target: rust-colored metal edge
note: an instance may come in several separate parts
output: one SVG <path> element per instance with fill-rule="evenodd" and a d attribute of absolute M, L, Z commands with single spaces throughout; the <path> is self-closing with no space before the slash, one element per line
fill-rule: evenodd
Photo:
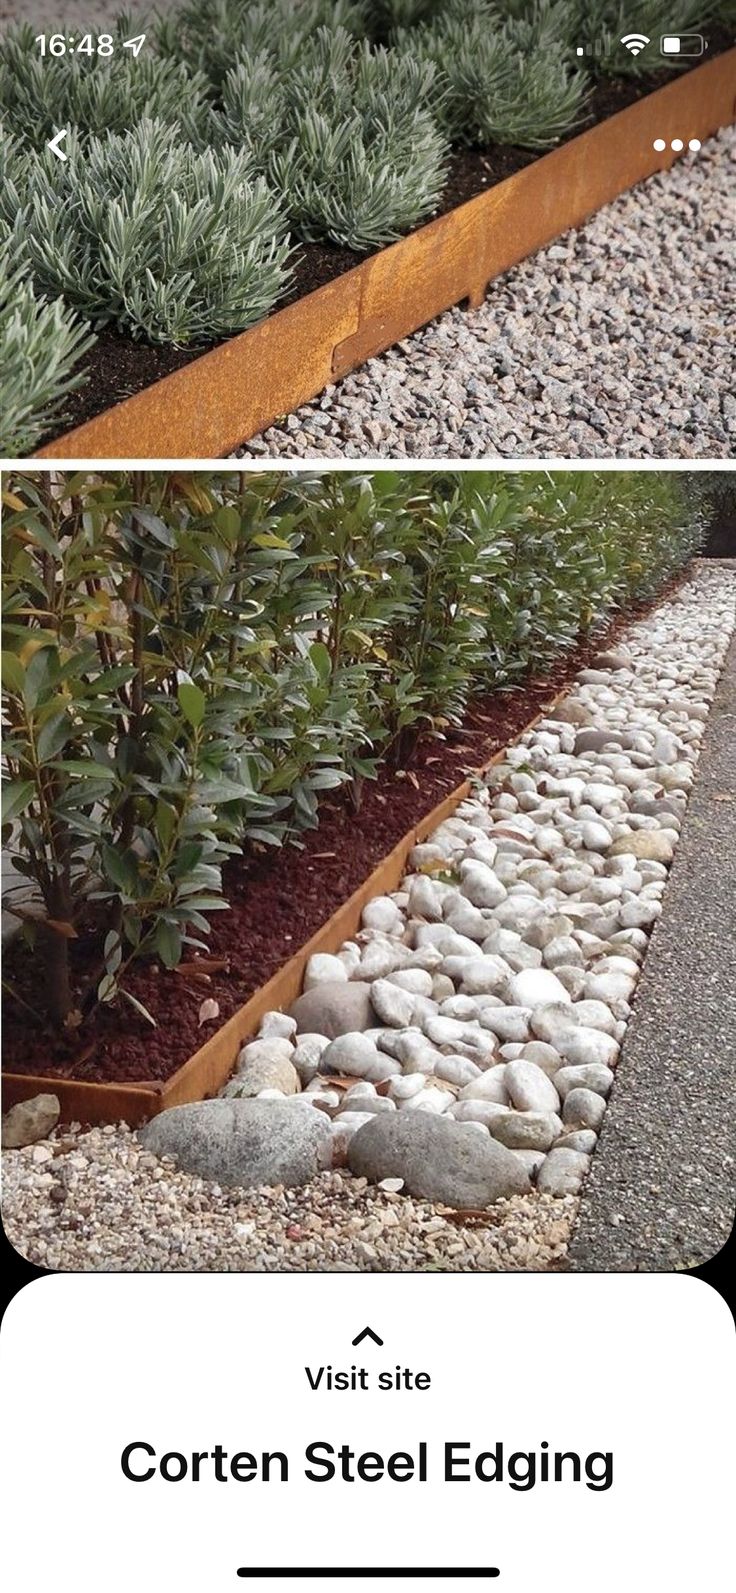
<path fill-rule="evenodd" d="M 61 1110 L 61 1121 L 100 1124 L 115 1122 L 122 1120 L 134 1126 L 144 1123 L 159 1111 L 162 1086 L 159 1081 L 152 1081 L 150 1086 L 82 1081 L 72 1078 L 4 1073 L 2 1077 L 2 1104 L 4 1112 L 19 1102 L 41 1093 L 53 1094 L 59 1099 Z"/>
<path fill-rule="evenodd" d="M 736 49 L 732 49 L 677 79 L 549 153 L 489 190 L 372 256 L 342 276 L 80 426 L 55 439 L 35 457 L 47 459 L 156 459 L 223 458 L 242 442 L 317 395 L 327 385 L 462 300 L 480 305 L 490 281 L 637 183 L 674 163 L 653 151 L 653 137 L 705 140 L 736 117 Z"/>
<path fill-rule="evenodd" d="M 395 890 L 403 875 L 410 852 L 452 814 L 472 791 L 472 779 L 468 777 L 417 823 L 399 841 L 355 891 L 262 987 L 165 1082 L 151 1081 L 150 1085 L 100 1084 L 44 1076 L 3 1074 L 3 1109 L 39 1093 L 56 1093 L 61 1103 L 61 1120 L 98 1124 L 123 1120 L 135 1127 L 168 1107 L 205 1099 L 217 1093 L 232 1072 L 240 1047 L 254 1032 L 266 1012 L 289 1007 L 300 993 L 307 960 L 316 952 L 334 952 L 358 930 L 363 907 L 376 896 Z M 570 688 L 566 685 L 519 733 L 475 772 L 479 779 L 504 758 L 507 748 L 518 743 L 542 718 L 549 717 Z"/>

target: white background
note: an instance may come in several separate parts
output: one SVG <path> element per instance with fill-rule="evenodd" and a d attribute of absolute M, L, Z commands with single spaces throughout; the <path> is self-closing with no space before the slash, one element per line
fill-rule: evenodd
<path fill-rule="evenodd" d="M 691 1593 L 728 1588 L 727 1545 L 733 1486 L 733 1323 L 725 1304 L 704 1283 L 683 1276 L 330 1275 L 54 1277 L 35 1282 L 14 1299 L 3 1323 L 5 1570 L 14 1593 L 131 1593 L 237 1593 L 239 1565 L 498 1565 L 502 1575 L 491 1583 L 427 1582 L 421 1593 L 533 1593 L 588 1593 Z M 440 1457 L 445 1439 L 489 1449 L 501 1437 L 507 1450 L 539 1448 L 614 1451 L 614 1485 L 602 1494 L 569 1482 L 515 1494 L 505 1484 L 443 1484 Z M 144 1438 L 159 1451 L 286 1449 L 291 1462 L 289 1483 L 129 1483 L 119 1467 L 123 1447 Z M 318 1440 L 384 1452 L 415 1448 L 420 1438 L 430 1441 L 430 1481 L 314 1484 L 303 1478 L 303 1449 Z M 329 1362 L 380 1369 L 403 1363 L 433 1376 L 427 1392 L 311 1393 L 303 1368 Z M 320 1593 L 393 1593 L 388 1583 L 331 1582 Z M 262 1583 L 255 1593 L 319 1593 L 316 1582 Z M 386 1343 L 351 1349 L 351 1339 L 369 1323 Z M 395 1593 L 419 1593 L 421 1583 L 395 1583 Z"/>

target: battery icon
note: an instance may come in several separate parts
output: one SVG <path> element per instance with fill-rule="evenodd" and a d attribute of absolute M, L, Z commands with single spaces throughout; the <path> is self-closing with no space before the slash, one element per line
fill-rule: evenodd
<path fill-rule="evenodd" d="M 701 34 L 686 34 L 684 35 L 666 35 L 660 37 L 660 51 L 664 56 L 697 57 L 705 53 L 707 42 Z"/>

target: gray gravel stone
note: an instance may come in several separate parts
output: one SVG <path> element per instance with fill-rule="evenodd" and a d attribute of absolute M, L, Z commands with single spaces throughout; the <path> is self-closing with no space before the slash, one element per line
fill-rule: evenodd
<path fill-rule="evenodd" d="M 511 1149 L 549 1151 L 563 1131 L 563 1125 L 558 1115 L 553 1112 L 527 1111 L 515 1111 L 495 1117 L 489 1124 L 489 1130 L 494 1139 Z"/>
<path fill-rule="evenodd" d="M 581 1152 L 565 1147 L 554 1147 L 547 1156 L 544 1163 L 537 1176 L 537 1187 L 540 1192 L 560 1196 L 578 1193 L 590 1166 L 590 1157 Z"/>
<path fill-rule="evenodd" d="M 32 1148 L 8 1151 L 3 1158 L 3 1225 L 12 1245 L 36 1265 L 55 1271 L 117 1271 L 230 1272 L 434 1270 L 461 1272 L 538 1270 L 562 1265 L 578 1200 L 529 1192 L 496 1207 L 492 1225 L 457 1225 L 430 1203 L 396 1191 L 396 1179 L 377 1187 L 336 1167 L 319 1174 L 307 1187 L 226 1188 L 185 1172 L 145 1150 L 134 1134 L 123 1126 L 81 1130 L 78 1125 L 54 1143 L 54 1163 L 38 1166 Z M 350 1134 L 339 1118 L 335 1124 L 337 1154 L 346 1154 Z"/>
<path fill-rule="evenodd" d="M 290 1009 L 290 1015 L 297 1021 L 297 1033 L 318 1033 L 334 1039 L 343 1034 L 363 1031 L 374 1026 L 376 1022 L 376 1016 L 371 1004 L 369 984 L 362 981 L 344 983 L 337 981 L 333 983 L 323 983 L 301 995 Z"/>
<path fill-rule="evenodd" d="M 271 1185 L 302 1186 L 331 1162 L 331 1131 L 325 1115 L 316 1110 L 298 1110 L 295 1105 L 273 1101 L 237 1101 L 220 1098 L 171 1108 L 159 1114 L 140 1131 L 139 1138 L 145 1149 L 161 1156 L 171 1156 L 182 1170 L 227 1186 L 247 1188 Z"/>
<path fill-rule="evenodd" d="M 591 1129 L 597 1132 L 600 1128 L 606 1111 L 606 1104 L 602 1096 L 591 1090 L 583 1088 L 573 1088 L 565 1097 L 562 1116 L 564 1124 L 571 1129 Z"/>
<path fill-rule="evenodd" d="M 60 1119 L 60 1103 L 56 1094 L 42 1093 L 13 1106 L 2 1116 L 2 1145 L 4 1149 L 20 1148 L 47 1139 Z"/>
<path fill-rule="evenodd" d="M 492 282 L 484 306 L 469 313 L 456 307 L 365 366 L 239 450 L 250 457 L 629 457 L 730 458 L 736 436 L 736 403 L 732 400 L 734 317 L 731 220 L 736 131 L 731 128 L 706 141 L 698 155 L 687 155 L 603 208 L 589 221 Z"/>
<path fill-rule="evenodd" d="M 357 1132 L 351 1141 L 348 1152 L 348 1164 L 352 1172 L 376 1183 L 387 1177 L 401 1177 L 411 1194 L 460 1209 L 487 1207 L 500 1199 L 527 1192 L 530 1186 L 526 1171 L 506 1148 L 464 1126 L 430 1114 L 398 1112 L 390 1116 L 376 1118 Z"/>

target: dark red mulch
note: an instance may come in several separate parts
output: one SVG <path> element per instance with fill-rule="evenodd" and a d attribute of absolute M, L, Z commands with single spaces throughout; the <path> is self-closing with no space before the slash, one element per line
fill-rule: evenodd
<path fill-rule="evenodd" d="M 75 427 L 193 361 L 217 344 L 213 342 L 185 348 L 147 344 L 108 328 L 99 332 L 97 343 L 79 365 L 88 377 L 84 386 L 69 396 L 65 403 L 64 430 Z M 537 152 L 509 146 L 493 146 L 485 150 L 456 150 L 451 156 L 448 180 L 437 211 L 441 216 L 540 158 Z M 366 256 L 332 245 L 302 244 L 294 263 L 294 277 L 288 292 L 274 305 L 273 314 L 358 265 Z M 565 143 L 589 126 L 604 120 L 663 85 L 673 75 L 668 68 L 636 79 L 616 79 L 596 84 L 584 123 L 559 141 Z M 726 30 L 712 31 L 709 58 L 723 51 L 733 42 Z M 55 427 L 39 446 L 39 450 L 58 433 Z"/>
<path fill-rule="evenodd" d="M 230 958 L 229 971 L 213 975 L 211 985 L 193 984 L 153 963 L 136 967 L 126 984 L 158 1021 L 154 1031 L 126 1003 L 98 1009 L 72 1037 L 61 1037 L 32 1024 L 28 1013 L 6 996 L 3 1008 L 3 1067 L 10 1072 L 49 1074 L 86 1080 L 140 1082 L 167 1079 L 257 989 L 266 982 L 360 884 L 410 828 L 420 821 L 473 770 L 490 759 L 527 725 L 606 642 L 610 642 L 637 615 L 631 612 L 615 621 L 606 633 L 559 660 L 544 679 L 532 679 L 513 691 L 493 693 L 475 700 L 469 707 L 463 727 L 443 741 L 426 738 L 416 750 L 409 769 L 419 785 L 389 766 L 381 769 L 378 780 L 365 783 L 359 814 L 343 793 L 321 805 L 319 829 L 304 836 L 304 846 L 237 859 L 225 871 L 229 911 L 213 914 L 207 956 Z M 35 1012 L 38 1008 L 38 968 L 22 943 L 16 940 L 6 953 L 4 974 Z M 73 942 L 74 976 L 83 985 L 99 952 L 99 941 Z M 198 1028 L 198 1013 L 203 998 L 211 996 L 219 1003 L 219 1019 Z"/>

